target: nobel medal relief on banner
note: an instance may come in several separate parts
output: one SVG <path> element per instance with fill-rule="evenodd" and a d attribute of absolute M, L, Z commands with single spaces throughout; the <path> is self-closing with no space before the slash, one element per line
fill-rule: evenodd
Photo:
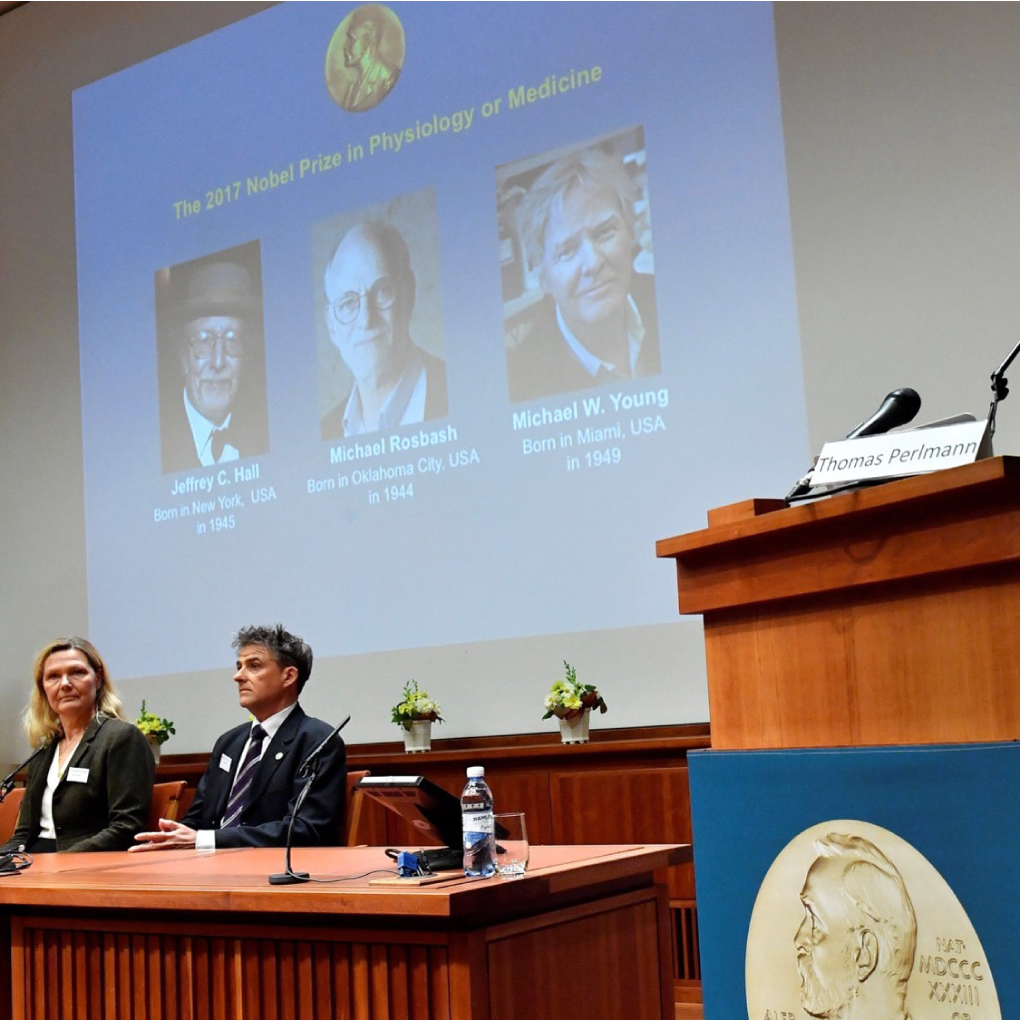
<path fill-rule="evenodd" d="M 811 1017 L 871 1020 L 1002 1020 L 994 979 L 979 936 L 955 892 L 921 852 L 893 832 L 862 820 L 840 819 L 817 823 L 795 835 L 774 860 L 760 885 L 751 916 L 746 943 L 745 976 L 748 1020 L 806 1020 Z"/>

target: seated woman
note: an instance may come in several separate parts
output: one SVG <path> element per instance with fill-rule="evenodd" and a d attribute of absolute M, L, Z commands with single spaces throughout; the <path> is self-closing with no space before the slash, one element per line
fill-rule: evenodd
<path fill-rule="evenodd" d="M 34 685 L 24 719 L 30 745 L 44 750 L 29 763 L 26 790 L 15 833 L 0 850 L 5 853 L 22 847 L 30 853 L 61 851 L 93 851 L 124 850 L 132 843 L 134 834 L 146 828 L 156 763 L 139 728 L 121 718 L 121 706 L 98 651 L 85 639 L 75 637 L 51 642 L 37 655 L 34 665 Z"/>

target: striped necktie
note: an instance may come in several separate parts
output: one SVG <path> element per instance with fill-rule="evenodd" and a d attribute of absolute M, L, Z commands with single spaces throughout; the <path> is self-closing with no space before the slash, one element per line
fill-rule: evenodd
<path fill-rule="evenodd" d="M 221 824 L 223 828 L 237 826 L 242 812 L 246 804 L 246 799 L 254 778 L 258 764 L 261 759 L 263 740 L 267 732 L 256 722 L 252 728 L 247 752 L 238 770 Z"/>

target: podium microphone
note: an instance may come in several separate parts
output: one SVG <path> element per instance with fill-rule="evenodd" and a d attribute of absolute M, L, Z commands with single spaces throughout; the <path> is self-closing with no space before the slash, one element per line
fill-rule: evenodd
<path fill-rule="evenodd" d="M 351 719 L 349 714 L 306 758 L 300 767 L 298 777 L 307 779 L 297 797 L 287 830 L 285 845 L 285 869 L 283 873 L 270 874 L 268 881 L 272 885 L 290 884 L 310 881 L 310 875 L 306 872 L 294 872 L 291 863 L 293 829 L 295 821 L 308 794 L 317 777 L 321 756 L 324 751 Z"/>
<path fill-rule="evenodd" d="M 846 436 L 848 440 L 886 433 L 892 429 L 913 420 L 921 406 L 921 398 L 913 388 L 903 387 L 892 391 L 887 395 L 876 412 L 856 427 Z M 787 503 L 804 497 L 812 488 L 811 482 L 813 466 L 797 483 L 784 499 Z"/>
<path fill-rule="evenodd" d="M 894 428 L 907 423 L 915 417 L 921 405 L 921 398 L 913 388 L 905 387 L 894 390 L 887 395 L 876 412 L 849 433 L 845 439 L 852 439 L 875 435 L 883 434 Z"/>

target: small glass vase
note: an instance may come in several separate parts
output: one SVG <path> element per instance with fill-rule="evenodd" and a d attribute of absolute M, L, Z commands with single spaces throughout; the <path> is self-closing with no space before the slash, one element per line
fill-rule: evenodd
<path fill-rule="evenodd" d="M 569 744 L 584 743 L 589 741 L 589 721 L 590 709 L 585 708 L 581 714 L 570 718 L 559 718 L 559 724 L 562 744 Z"/>
<path fill-rule="evenodd" d="M 156 765 L 159 765 L 161 756 L 161 744 L 155 736 L 148 735 L 146 738 L 148 744 Z"/>
<path fill-rule="evenodd" d="M 431 736 L 432 720 L 417 720 L 410 723 L 410 729 L 403 728 L 403 736 L 406 753 L 419 753 L 431 751 Z"/>

